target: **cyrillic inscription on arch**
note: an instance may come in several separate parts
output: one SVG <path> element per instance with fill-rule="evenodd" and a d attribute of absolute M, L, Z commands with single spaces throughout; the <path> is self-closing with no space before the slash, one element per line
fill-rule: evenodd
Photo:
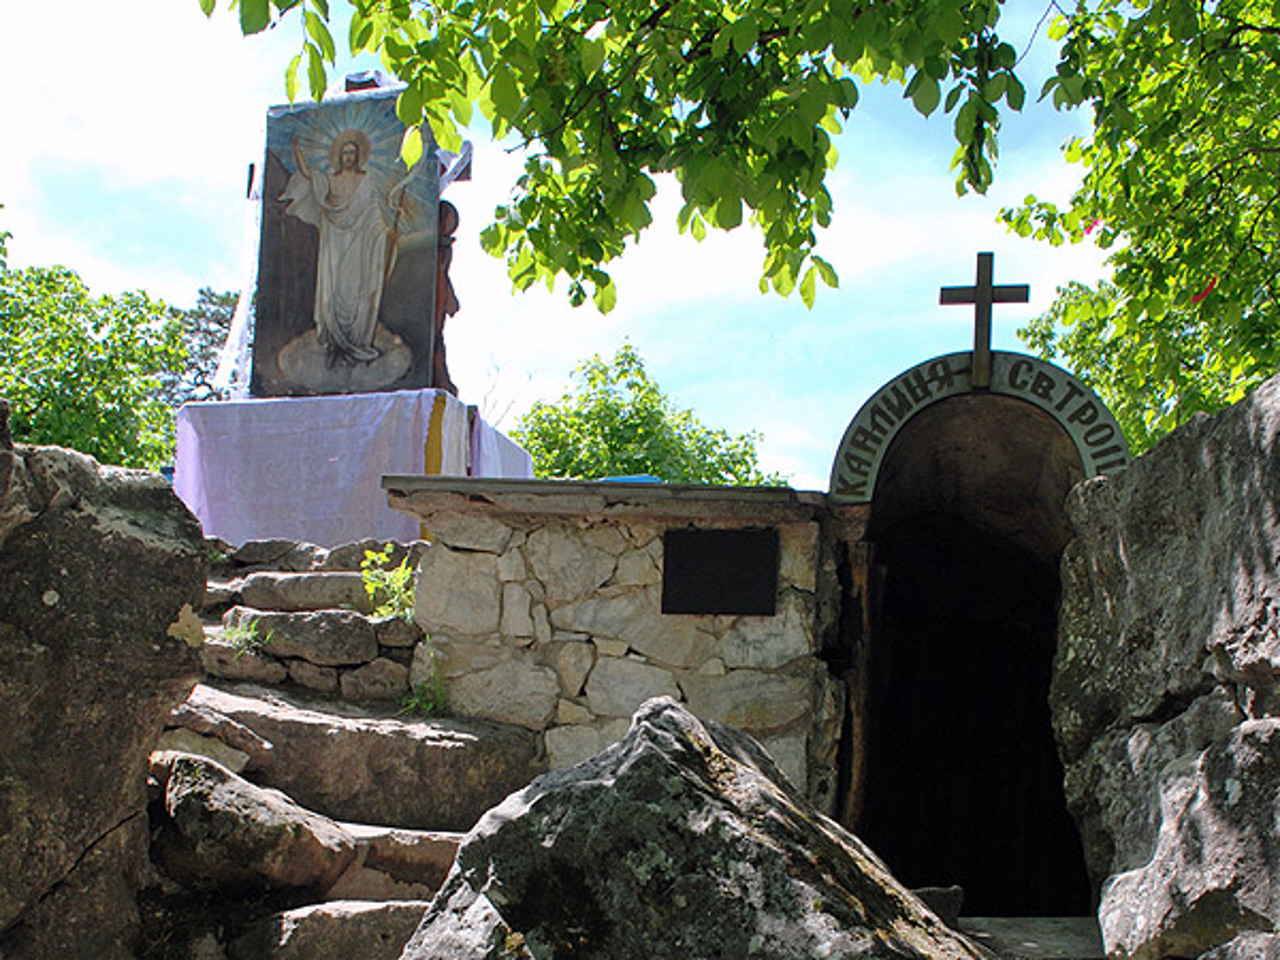
<path fill-rule="evenodd" d="M 947 398 L 972 392 L 972 353 L 960 352 L 926 360 L 889 381 L 865 403 L 846 429 L 832 467 L 829 495 L 836 502 L 865 502 L 871 500 L 883 455 L 902 426 L 927 406 Z M 1022 399 L 1044 410 L 1068 433 L 1081 459 L 1085 477 L 1121 471 L 1129 462 L 1128 446 L 1117 421 L 1097 395 L 1071 374 L 1041 359 L 1009 352 L 993 352 L 990 392 Z"/>

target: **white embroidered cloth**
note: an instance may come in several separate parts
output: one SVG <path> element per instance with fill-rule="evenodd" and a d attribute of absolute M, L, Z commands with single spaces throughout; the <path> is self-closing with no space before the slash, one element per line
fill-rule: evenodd
<path fill-rule="evenodd" d="M 417 520 L 388 508 L 380 477 L 387 474 L 423 474 L 426 470 L 428 449 L 435 448 L 440 475 L 468 474 L 469 437 L 466 405 L 444 391 L 422 390 L 295 398 L 264 398 L 239 401 L 187 403 L 178 412 L 174 489 L 201 521 L 206 533 L 237 545 L 251 539 L 286 538 L 330 546 L 366 538 L 412 540 L 420 535 Z M 437 433 L 431 434 L 432 412 L 438 398 L 442 406 Z"/>

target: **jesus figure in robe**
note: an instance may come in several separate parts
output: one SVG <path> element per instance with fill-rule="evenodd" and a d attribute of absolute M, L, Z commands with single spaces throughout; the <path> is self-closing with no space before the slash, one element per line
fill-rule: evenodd
<path fill-rule="evenodd" d="M 372 148 L 368 137 L 359 130 L 347 130 L 336 136 L 329 150 L 331 173 L 311 170 L 296 140 L 292 147 L 298 171 L 292 174 L 280 199 L 287 202 L 285 212 L 319 229 L 319 241 L 314 317 L 318 340 L 326 349 L 326 365 L 368 363 L 380 356 L 373 344 L 384 284 L 390 263 L 388 252 L 397 239 L 386 223 L 376 184 L 365 168 Z M 407 182 L 402 182 L 391 190 L 387 202 L 396 208 Z"/>

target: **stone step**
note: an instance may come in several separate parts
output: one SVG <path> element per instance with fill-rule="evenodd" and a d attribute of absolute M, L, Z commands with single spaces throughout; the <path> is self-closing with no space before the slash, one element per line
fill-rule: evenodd
<path fill-rule="evenodd" d="M 233 579 L 255 571 L 305 572 L 316 571 L 360 571 L 368 551 L 381 553 L 389 546 L 388 556 L 390 565 L 398 565 L 406 556 L 414 567 L 427 544 L 423 541 L 390 544 L 371 538 L 328 548 L 305 542 L 277 539 L 248 541 L 237 548 L 214 538 L 206 538 L 206 547 L 211 559 L 211 576 L 216 579 Z"/>
<path fill-rule="evenodd" d="M 423 541 L 400 544 L 367 539 L 328 549 L 311 544 L 284 540 L 250 541 L 238 548 L 212 538 L 206 540 L 206 549 L 212 559 L 202 606 L 205 617 L 216 617 L 238 603 L 265 609 L 288 610 L 338 608 L 366 609 L 367 599 L 363 590 L 362 566 L 369 551 L 386 553 L 388 565 L 395 567 L 405 560 L 415 570 L 428 544 Z"/>
<path fill-rule="evenodd" d="M 243 577 L 217 578 L 211 574 L 207 579 L 201 606 L 201 612 L 204 617 L 211 620 L 219 619 L 224 611 L 240 602 L 240 591 L 243 581 Z"/>
<path fill-rule="evenodd" d="M 522 728 L 465 719 L 414 719 L 397 715 L 395 707 L 378 708 L 332 701 L 300 692 L 218 681 L 196 685 L 184 711 L 177 712 L 169 724 L 229 742 L 233 737 L 243 744 L 246 729 L 269 748 L 258 750 L 257 764 L 244 774 L 260 785 L 281 790 L 301 806 L 337 820 L 432 831 L 466 831 L 482 813 L 547 769 L 534 734 Z M 198 731 L 184 716 L 198 718 Z"/>
<path fill-rule="evenodd" d="M 339 879 L 325 892 L 325 900 L 366 900 L 370 901 L 429 900 L 439 888 L 452 865 L 458 848 L 465 834 L 457 832 L 427 831 L 340 822 L 339 826 L 356 839 L 356 858 Z"/>
<path fill-rule="evenodd" d="M 286 911 L 257 922 L 231 944 L 227 954 L 230 960 L 375 960 L 398 960 L 403 947 L 416 929 L 429 904 L 422 901 L 396 901 L 383 903 L 364 901 L 334 901 Z"/>
<path fill-rule="evenodd" d="M 297 611 L 331 609 L 349 609 L 367 613 L 370 609 L 370 600 L 360 573 L 351 571 L 291 572 L 260 571 L 248 574 L 241 580 L 239 590 L 240 602 L 246 606 L 261 610 L 284 611 Z"/>
<path fill-rule="evenodd" d="M 257 785 L 241 776 L 197 745 L 191 750 L 169 742 L 150 755 L 151 782 L 166 818 L 154 838 L 153 859 L 174 876 L 203 887 L 223 883 L 304 889 L 318 900 L 430 900 L 451 868 L 464 833 L 420 830 L 338 821 L 302 807 L 280 791 Z"/>
<path fill-rule="evenodd" d="M 377 656 L 379 648 L 410 649 L 423 638 L 422 630 L 403 618 L 394 616 L 373 617 L 350 609 L 323 609 L 291 612 L 255 609 L 247 606 L 234 606 L 222 617 L 225 630 L 248 632 L 259 638 L 261 652 L 278 657 L 306 659 L 317 665 L 350 665 L 368 662 Z"/>
<path fill-rule="evenodd" d="M 1097 918 L 1093 916 L 1079 917 L 961 917 L 958 928 L 972 939 L 986 947 L 1002 960 L 1095 960 L 1105 957 Z"/>
<path fill-rule="evenodd" d="M 153 806 L 150 857 L 155 870 L 148 901 L 149 940 L 169 944 L 175 937 L 187 942 L 188 950 L 163 955 L 226 957 L 218 943 L 247 936 L 240 955 L 256 957 L 304 956 L 311 960 L 343 960 L 351 956 L 383 956 L 383 944 L 394 958 L 451 868 L 464 834 L 406 829 L 337 821 L 302 807 L 281 791 L 255 784 L 202 754 L 163 748 L 150 754 L 149 769 Z M 309 903 L 307 910 L 270 915 L 274 911 Z M 210 911 L 210 892 L 227 901 Z M 369 939 L 372 952 L 364 951 L 355 937 Z"/>
<path fill-rule="evenodd" d="M 416 647 L 423 638 L 422 631 L 409 621 L 395 616 L 372 617 L 349 610 L 327 610 L 292 612 L 261 611 L 237 605 L 224 613 L 221 622 L 204 623 L 205 642 L 201 654 L 205 671 L 214 678 L 270 684 L 289 683 L 327 695 L 336 694 L 351 702 L 386 701 L 399 703 L 409 692 Z"/>

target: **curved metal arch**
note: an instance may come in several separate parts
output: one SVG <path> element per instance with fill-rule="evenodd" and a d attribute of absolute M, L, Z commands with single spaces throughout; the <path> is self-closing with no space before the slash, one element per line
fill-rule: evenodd
<path fill-rule="evenodd" d="M 1086 478 L 1119 472 L 1129 464 L 1128 446 L 1118 422 L 1096 394 L 1070 373 L 1043 360 L 1022 354 L 992 351 L 991 385 L 987 391 L 975 391 L 972 382 L 972 352 L 947 354 L 920 363 L 888 381 L 861 408 L 846 428 L 833 463 L 828 494 L 833 502 L 853 503 L 870 502 L 885 452 L 902 427 L 924 408 L 949 397 L 978 392 L 988 392 L 1025 400 L 1046 412 L 1066 431 L 1079 454 Z"/>

